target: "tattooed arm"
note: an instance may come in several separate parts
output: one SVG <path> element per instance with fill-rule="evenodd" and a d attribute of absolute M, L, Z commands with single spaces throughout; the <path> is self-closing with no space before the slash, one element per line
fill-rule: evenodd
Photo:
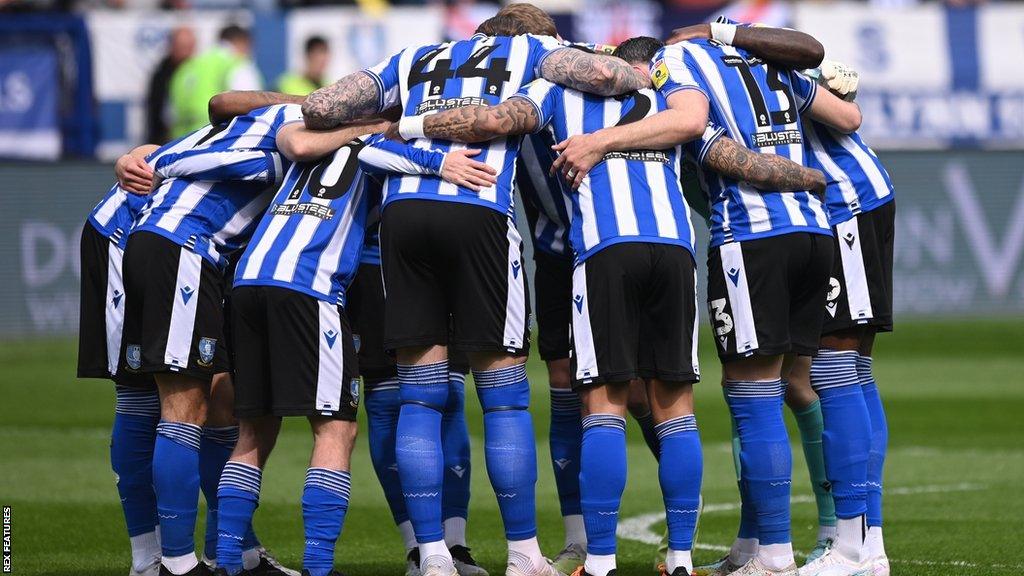
<path fill-rule="evenodd" d="M 425 137 L 442 139 L 468 143 L 483 142 L 504 136 L 524 134 L 534 132 L 541 124 L 536 107 L 523 97 L 513 97 L 497 106 L 468 106 L 425 116 L 423 123 L 423 132 Z"/>
<path fill-rule="evenodd" d="M 550 53 L 544 60 L 541 66 L 540 75 L 546 80 L 585 92 L 603 96 L 616 96 L 651 86 L 649 75 L 642 73 L 620 58 L 601 54 L 595 54 L 572 48 L 560 48 Z"/>
<path fill-rule="evenodd" d="M 805 167 L 781 156 L 754 152 L 726 136 L 720 136 L 711 146 L 705 157 L 703 165 L 727 177 L 746 182 L 760 189 L 773 191 L 788 192 L 809 190 L 818 193 L 824 192 L 827 183 L 822 172 Z"/>
<path fill-rule="evenodd" d="M 329 86 L 316 90 L 307 97 L 302 107 L 302 111 L 306 127 L 315 130 L 332 129 L 343 123 L 366 118 L 377 114 L 380 103 L 381 95 L 379 86 L 369 74 L 359 71 L 348 75 Z"/>

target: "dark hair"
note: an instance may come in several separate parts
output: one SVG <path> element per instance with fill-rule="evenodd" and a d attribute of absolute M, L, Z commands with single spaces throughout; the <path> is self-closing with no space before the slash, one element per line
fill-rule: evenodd
<path fill-rule="evenodd" d="M 249 41 L 251 38 L 250 34 L 248 30 L 236 24 L 231 24 L 220 30 L 219 37 L 220 41 L 232 42 L 241 40 L 242 41 Z"/>
<path fill-rule="evenodd" d="M 304 47 L 304 53 L 307 55 L 317 49 L 328 50 L 329 46 L 327 41 L 323 36 L 315 35 L 307 38 Z"/>
<path fill-rule="evenodd" d="M 476 33 L 481 33 L 490 36 L 514 36 L 531 33 L 526 25 L 519 19 L 509 16 L 498 14 L 486 20 L 480 24 L 476 30 Z"/>
<path fill-rule="evenodd" d="M 521 33 L 556 37 L 558 34 L 554 21 L 548 13 L 534 5 L 523 2 L 509 4 L 503 7 L 496 15 L 514 18 L 522 23 L 526 30 Z"/>
<path fill-rule="evenodd" d="M 619 44 L 612 55 L 623 59 L 631 64 L 639 64 L 649 62 L 654 56 L 664 45 L 660 40 L 650 37 L 639 36 L 629 39 Z"/>

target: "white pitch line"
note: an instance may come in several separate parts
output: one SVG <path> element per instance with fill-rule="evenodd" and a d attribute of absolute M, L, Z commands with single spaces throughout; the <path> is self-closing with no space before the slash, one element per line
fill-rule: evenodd
<path fill-rule="evenodd" d="M 664 519 L 664 512 L 653 512 L 621 520 L 617 529 L 617 537 L 652 545 L 660 544 L 662 536 L 650 530 L 651 525 Z M 951 485 L 931 485 L 912 487 L 898 487 L 885 490 L 885 495 L 909 495 L 975 491 L 986 488 L 984 484 L 970 483 L 959 483 Z M 998 564 L 981 564 L 965 561 L 936 561 L 890 558 L 891 562 L 916 565 L 968 568 L 1023 569 L 1024 565 Z M 739 502 L 728 503 L 708 504 L 703 507 L 703 514 L 736 510 L 740 507 Z M 716 544 L 696 543 L 694 548 L 719 552 L 728 552 L 730 547 Z M 809 503 L 814 501 L 813 497 L 800 495 L 792 498 L 792 503 Z M 795 552 L 797 556 L 806 557 L 805 553 Z"/>

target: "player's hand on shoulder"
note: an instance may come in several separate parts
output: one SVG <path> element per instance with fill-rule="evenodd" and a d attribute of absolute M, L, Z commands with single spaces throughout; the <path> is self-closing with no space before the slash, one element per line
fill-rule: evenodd
<path fill-rule="evenodd" d="M 839 97 L 847 101 L 853 101 L 856 96 L 859 83 L 859 73 L 852 67 L 837 61 L 824 60 L 819 67 L 821 75 L 819 81 L 823 84 L 832 92 Z"/>
<path fill-rule="evenodd" d="M 670 36 L 665 42 L 665 44 L 674 44 L 690 40 L 701 39 L 711 39 L 711 29 L 710 24 L 704 24 L 698 24 L 675 29 Z"/>
<path fill-rule="evenodd" d="M 151 166 L 142 158 L 129 154 L 124 154 L 115 162 L 115 172 L 118 183 L 127 192 L 139 195 L 145 195 L 150 193 L 154 184 L 154 172 Z"/>
<path fill-rule="evenodd" d="M 567 184 L 573 189 L 577 189 L 589 171 L 602 160 L 607 152 L 604 141 L 599 132 L 589 134 L 575 135 L 553 146 L 552 149 L 559 154 L 552 165 L 550 175 L 561 174 Z"/>
<path fill-rule="evenodd" d="M 493 167 L 470 158 L 479 154 L 482 150 L 472 149 L 462 149 L 447 152 L 441 171 L 441 177 L 448 182 L 479 192 L 496 184 L 497 171 Z"/>

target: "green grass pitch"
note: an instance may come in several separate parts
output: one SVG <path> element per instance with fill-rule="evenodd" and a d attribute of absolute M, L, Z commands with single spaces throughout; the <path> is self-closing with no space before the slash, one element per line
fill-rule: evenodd
<path fill-rule="evenodd" d="M 1024 326 L 1020 320 L 901 324 L 895 334 L 880 337 L 876 347 L 876 373 L 888 411 L 891 438 L 886 471 L 886 542 L 895 575 L 1020 574 L 1024 569 L 1024 548 L 1020 547 L 1024 501 L 1019 492 L 1024 466 Z M 128 546 L 108 458 L 108 438 L 113 406 L 113 387 L 103 381 L 79 381 L 74 378 L 75 347 L 72 341 L 0 343 L 0 503 L 13 508 L 13 573 L 38 575 L 125 576 L 129 566 Z M 716 559 L 733 537 L 737 520 L 736 493 L 729 449 L 728 419 L 718 384 L 720 372 L 707 333 L 701 341 L 704 382 L 697 387 L 697 414 L 705 449 L 704 499 L 711 509 L 702 516 L 696 559 L 700 563 Z M 337 566 L 351 576 L 386 576 L 403 574 L 403 549 L 372 471 L 363 434 L 353 459 L 353 498 L 337 554 Z M 311 440 L 304 421 L 290 421 L 285 428 L 265 474 L 264 491 L 256 519 L 257 532 L 265 544 L 287 565 L 298 567 L 303 544 L 299 498 Z M 629 481 L 620 516 L 627 533 L 620 540 L 620 575 L 651 574 L 655 546 L 644 542 L 663 530 L 660 521 L 645 522 L 661 509 L 655 464 L 634 427 L 630 429 Z M 473 493 L 469 523 L 470 546 L 491 574 L 502 575 L 505 550 L 496 503 L 488 484 L 480 448 L 482 428 L 479 405 L 469 393 L 469 421 L 474 443 Z M 549 555 L 561 548 L 562 529 L 547 448 L 547 394 L 544 368 L 538 360 L 530 360 L 530 374 L 534 389 L 534 418 L 539 456 L 538 513 L 542 546 Z M 794 546 L 805 553 L 813 544 L 816 517 L 798 442 L 794 444 Z"/>

